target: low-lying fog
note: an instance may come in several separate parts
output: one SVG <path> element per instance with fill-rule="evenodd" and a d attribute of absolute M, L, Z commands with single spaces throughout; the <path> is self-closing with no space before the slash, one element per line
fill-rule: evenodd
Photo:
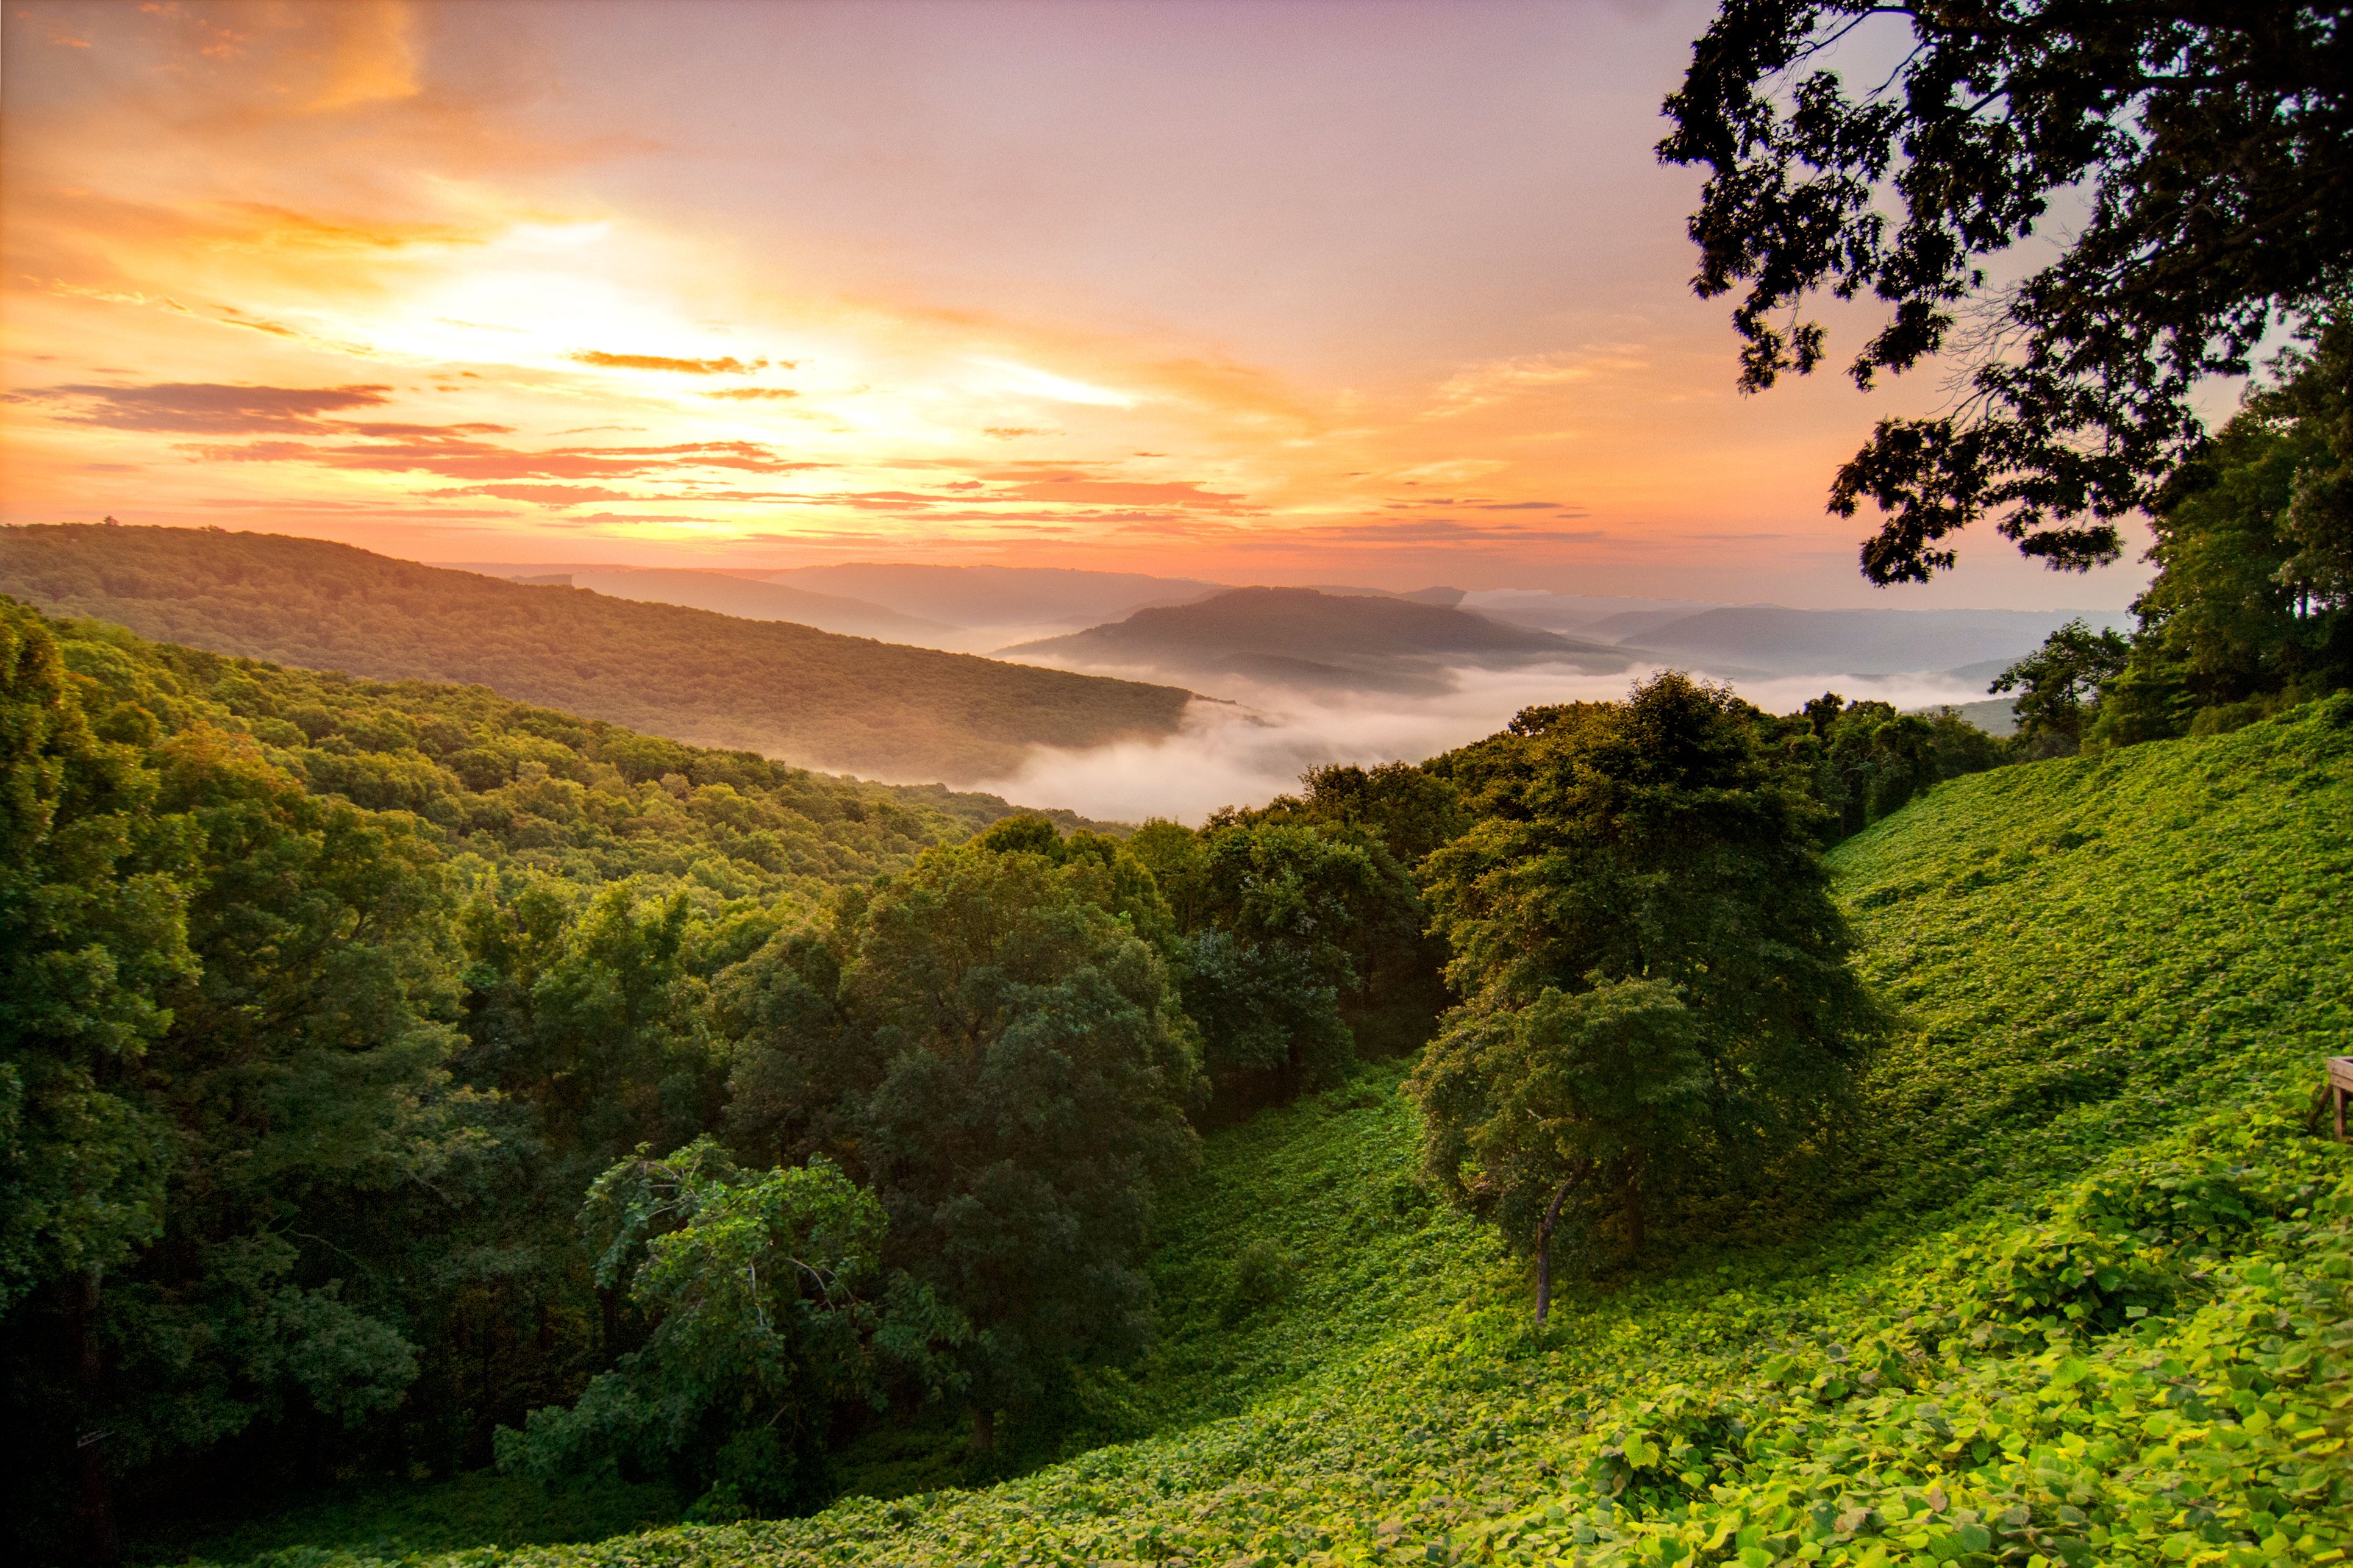
<path fill-rule="evenodd" d="M 1221 805 L 1257 805 L 1295 787 L 1301 772 L 1324 763 L 1417 761 L 1496 731 L 1525 706 L 1567 700 L 1621 698 L 1649 669 L 1598 677 L 1557 667 L 1526 667 L 1505 671 L 1457 668 L 1458 690 L 1438 697 L 1305 695 L 1287 689 L 1226 687 L 1235 702 L 1194 702 L 1177 736 L 1079 752 L 1040 748 L 1018 773 L 967 786 L 1031 805 L 1070 808 L 1093 819 L 1134 822 L 1169 816 L 1194 826 Z M 1892 677 L 1797 676 L 1730 681 L 1743 698 L 1771 712 L 1789 712 L 1829 689 L 1852 700 L 1878 699 L 1908 709 L 1982 700 L 1985 683 L 1938 674 Z"/>

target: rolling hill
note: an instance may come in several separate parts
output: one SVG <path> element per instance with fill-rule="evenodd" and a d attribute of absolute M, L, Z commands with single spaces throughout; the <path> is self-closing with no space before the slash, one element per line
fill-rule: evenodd
<path fill-rule="evenodd" d="M 1440 691 L 1449 689 L 1448 667 L 1501 668 L 1559 662 L 1595 674 L 1628 668 L 1632 657 L 1621 650 L 1504 622 L 1453 607 L 1399 597 L 1332 595 L 1311 589 L 1255 587 L 1232 590 L 1187 605 L 1141 609 L 1122 621 L 1005 649 L 1005 653 L 1095 668 L 1151 669 L 1196 679 L 1239 679 L 1287 686 L 1364 690 Z"/>
<path fill-rule="evenodd" d="M 1546 1331 L 1530 1323 L 1526 1276 L 1471 1221 L 1430 1205 L 1413 1182 L 1419 1130 L 1392 1067 L 1211 1137 L 1205 1167 L 1160 1205 L 1160 1348 L 1130 1373 L 1089 1382 L 1073 1395 L 1074 1452 L 1009 1480 L 872 1453 L 851 1456 L 852 1493 L 812 1518 L 663 1528 L 598 1542 L 518 1480 L 365 1516 L 321 1509 L 219 1542 L 211 1554 L 334 1564 L 500 1563 L 516 1567 L 1103 1563 L 1358 1565 L 1721 1564 L 2213 1565 L 2342 1562 L 2353 1543 L 2353 1492 L 2343 1462 L 2353 1378 L 2353 1151 L 2326 1138 L 2312 1088 L 2353 1025 L 2353 946 L 2337 892 L 2353 870 L 2353 698 L 2338 697 L 2240 731 L 1954 779 L 1841 847 L 1832 857 L 1873 981 L 1906 1016 L 1829 1158 L 1745 1211 L 1748 1241 L 1702 1224 L 1655 1236 L 1643 1259 L 1568 1293 Z M 1232 1260 L 1256 1248 L 1289 1269 L 1271 1300 L 1237 1301 Z"/>
<path fill-rule="evenodd" d="M 1032 746 L 1083 747 L 1173 731 L 1190 697 L 1186 691 L 833 635 L 788 622 L 747 619 L 560 586 L 530 586 L 409 563 L 322 541 L 216 531 L 49 524 L 0 530 L 0 590 L 50 611 L 112 621 L 155 640 L 385 679 L 417 679 L 486 685 L 501 694 L 694 743 L 752 750 L 806 766 L 902 781 L 970 782 L 1013 773 Z"/>
<path fill-rule="evenodd" d="M 1880 609 L 1805 610 L 1769 605 L 1722 606 L 1669 619 L 1639 611 L 1600 621 L 1587 635 L 1614 637 L 1673 660 L 1725 674 L 1884 674 L 1936 671 L 2000 660 L 2004 664 L 2030 651 L 2078 612 L 2059 611 Z M 2128 617 L 2116 614 L 2085 613 L 2094 625 L 2128 625 Z"/>

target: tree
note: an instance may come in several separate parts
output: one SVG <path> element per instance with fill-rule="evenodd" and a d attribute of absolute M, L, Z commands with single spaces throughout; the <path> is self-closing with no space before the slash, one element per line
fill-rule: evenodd
<path fill-rule="evenodd" d="M 1430 854 L 1470 825 L 1452 784 L 1419 765 L 1393 761 L 1372 768 L 1330 763 L 1303 773 L 1299 795 L 1282 795 L 1254 811 L 1229 808 L 1213 815 L 1208 832 L 1233 824 L 1299 824 L 1366 851 L 1374 863 L 1376 879 L 1352 907 L 1350 927 L 1341 938 L 1359 984 L 1337 993 L 1337 1010 L 1361 1053 L 1393 1056 L 1423 1045 L 1450 999 L 1443 984 L 1444 945 L 1428 933 L 1428 914 L 1415 878 Z"/>
<path fill-rule="evenodd" d="M 56 1439 L 69 1452 L 83 1554 L 102 1563 L 117 1554 L 100 1420 L 107 1385 L 98 1322 L 102 1281 L 161 1232 L 172 1129 L 139 1084 L 139 1062 L 174 1020 L 162 996 L 197 968 L 186 941 L 186 883 L 197 868 L 185 819 L 157 820 L 155 773 L 133 743 L 93 735 L 54 637 L 39 618 L 0 598 L 0 1320 L 38 1290 L 59 1293 L 68 1324 L 60 1377 L 72 1422 Z"/>
<path fill-rule="evenodd" d="M 715 1141 L 703 1137 L 661 1160 L 643 1147 L 596 1179 L 582 1205 L 582 1220 L 604 1244 L 596 1274 L 600 1287 L 619 1288 L 655 1322 L 649 1342 L 594 1378 L 575 1405 L 535 1409 L 522 1429 L 501 1428 L 496 1445 L 501 1468 L 544 1479 L 586 1471 L 678 1472 L 701 1497 L 693 1513 L 707 1520 L 812 1510 L 830 1498 L 825 1439 L 835 1403 L 879 1391 L 878 1356 L 896 1360 L 937 1388 L 948 1375 L 934 1350 L 965 1337 L 965 1325 L 901 1278 L 890 1291 L 887 1311 L 876 1300 L 886 1218 L 879 1203 L 822 1156 L 801 1167 L 749 1173 L 734 1165 Z"/>
<path fill-rule="evenodd" d="M 2139 626 L 2121 668 L 2105 677 L 2089 738 L 2107 745 L 2222 729 L 2353 683 L 2353 576 L 2348 576 L 2348 457 L 2353 451 L 2353 324 L 2339 324 L 2308 354 L 2290 355 L 2274 384 L 2251 393 L 2240 413 L 2168 484 L 2153 517 L 2149 559 L 2159 570 L 2134 606 Z"/>
<path fill-rule="evenodd" d="M 1729 693 L 1671 671 L 1638 687 L 1625 703 L 1585 703 L 1523 713 L 1508 732 L 1440 762 L 1483 819 L 1431 858 L 1430 901 L 1453 953 L 1451 977 L 1464 997 L 1409 1082 L 1425 1115 L 1424 1169 L 1456 1203 L 1498 1215 L 1514 1241 L 1535 1241 L 1542 1261 L 1565 1205 L 1588 1235 L 1613 1220 L 1629 1253 L 1641 1247 L 1647 1209 L 1657 1198 L 1772 1154 L 1816 1126 L 1846 1089 L 1882 1024 L 1852 965 L 1852 944 L 1818 848 L 1821 813 L 1791 771 L 1762 748 L 1757 716 Z"/>
<path fill-rule="evenodd" d="M 110 1554 L 106 1482 L 236 1442 L 316 1454 L 397 1403 L 417 1371 L 414 1347 L 399 1331 L 402 1277 L 438 1205 L 437 1183 L 470 1156 L 473 1136 L 446 1073 L 452 998 L 440 876 L 412 820 L 314 796 L 165 671 L 99 641 L 48 645 L 53 629 L 9 609 L 7 858 L 0 890 L 7 989 L 5 1201 L 7 1458 L 42 1500 L 78 1496 L 87 1552 Z M 54 1540 L 59 1524 L 36 1506 L 7 1521 L 27 1544 Z"/>
<path fill-rule="evenodd" d="M 1816 368 L 1828 352 L 1823 326 L 1800 313 L 1809 296 L 1875 294 L 1889 317 L 1849 366 L 1859 388 L 1956 347 L 1972 362 L 1957 406 L 1930 417 L 1883 420 L 1831 486 L 1831 510 L 1849 517 L 1868 499 L 1884 516 L 1861 559 L 1872 582 L 1923 581 L 1954 563 L 1949 536 L 1981 516 L 2049 566 L 2081 571 L 2119 554 L 2118 518 L 2147 507 L 2203 433 L 2189 399 L 2207 377 L 2247 374 L 2259 342 L 2283 320 L 2318 333 L 2353 277 L 2353 109 L 2345 4 L 1933 0 L 1894 6 L 1848 0 L 1725 0 L 1665 110 L 1676 128 L 1659 146 L 1661 160 L 1710 170 L 1690 231 L 1702 254 L 1694 291 L 1710 299 L 1746 285 L 1733 321 L 1743 342 L 1741 388 L 1754 392 Z M 1857 91 L 1828 67 L 1831 49 L 1877 17 L 1909 31 L 1894 71 Z M 2073 232 L 2054 260 L 2006 289 L 1989 289 L 1989 262 L 2047 226 Z M 2343 517 L 2343 489 L 2311 510 Z"/>
<path fill-rule="evenodd" d="M 891 1220 L 885 1261 L 934 1289 L 975 1331 L 958 1352 L 978 1449 L 992 1445 L 996 1412 L 1029 1404 L 1063 1366 L 1140 1352 L 1150 1335 L 1150 1287 L 1142 1268 L 1153 1184 L 1190 1163 L 1197 1144 L 1184 1113 L 1203 1089 L 1196 1050 L 1160 953 L 1121 912 L 1122 878 L 1086 845 L 1065 856 L 999 844 L 931 851 L 903 876 L 839 903 L 829 930 L 780 936 L 720 981 L 739 1079 L 769 1085 L 777 1103 L 765 1136 L 827 1152 L 873 1190 Z"/>
<path fill-rule="evenodd" d="M 1848 837 L 1894 811 L 1939 782 L 2014 761 L 2015 747 L 1947 710 L 1932 714 L 1900 714 L 1891 703 L 1869 700 L 1848 701 L 1833 691 L 1807 702 L 1801 711 L 1778 722 L 1783 753 L 1833 817 L 1831 839 Z"/>
<path fill-rule="evenodd" d="M 1319 826 L 1230 811 L 1215 816 L 1199 835 L 1197 849 L 1171 866 L 1169 887 L 1187 936 L 1179 959 L 1185 1009 L 1201 1026 L 1209 1077 L 1227 1106 L 1239 1109 L 1264 1097 L 1284 1099 L 1340 1080 L 1356 1058 L 1356 1035 L 1344 1016 L 1343 1001 L 1362 990 L 1366 971 L 1419 936 L 1420 903 L 1402 867 L 1362 829 Z"/>
<path fill-rule="evenodd" d="M 1471 1006 L 1456 1014 L 1418 1066 L 1412 1085 L 1428 1118 L 1423 1162 L 1452 1198 L 1469 1207 L 1491 1210 L 1507 1236 L 1534 1253 L 1537 1271 L 1536 1321 L 1546 1321 L 1551 1300 L 1553 1243 L 1568 1199 L 1578 1186 L 1614 1179 L 1631 1247 L 1641 1246 L 1640 1183 L 1650 1153 L 1700 1136 L 1706 1111 L 1707 1066 L 1694 1016 L 1673 986 L 1649 980 L 1611 981 L 1597 973 L 1574 994 L 1546 985 L 1525 1007 Z"/>
<path fill-rule="evenodd" d="M 2101 687 L 2121 672 L 2132 647 L 2129 638 L 2112 629 L 2093 630 L 2078 617 L 2051 634 L 2038 649 L 2006 668 L 1988 688 L 1994 694 L 2019 692 L 2015 705 L 2021 738 L 2031 752 L 2041 755 L 2069 755 L 2077 750 Z"/>

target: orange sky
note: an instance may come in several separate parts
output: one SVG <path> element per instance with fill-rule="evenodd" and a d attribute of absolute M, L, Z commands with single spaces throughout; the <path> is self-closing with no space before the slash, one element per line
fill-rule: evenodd
<path fill-rule="evenodd" d="M 1991 534 L 1967 542 L 1962 573 L 1926 590 L 1872 591 L 1852 570 L 1858 525 L 1822 515 L 1828 475 L 1879 415 L 1932 403 L 1935 376 L 1867 398 L 1833 378 L 1739 398 L 1725 310 L 1687 294 L 1693 174 L 1654 164 L 1657 117 L 1706 6 L 1547 4 L 795 4 L 111 0 L 5 5 L 0 104 L 0 315 L 5 520 L 205 523 L 330 536 L 417 558 L 747 564 L 887 558 L 1112 567 L 1249 581 L 1518 586 L 1798 604 L 2122 605 L 2141 568 L 2062 578 L 2021 563 Z"/>

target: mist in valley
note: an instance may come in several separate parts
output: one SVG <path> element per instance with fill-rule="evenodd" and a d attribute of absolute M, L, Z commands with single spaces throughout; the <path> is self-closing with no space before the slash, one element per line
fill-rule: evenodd
<path fill-rule="evenodd" d="M 1223 685 L 1219 697 L 1191 703 L 1176 735 L 1082 750 L 1036 747 L 1018 772 L 971 786 L 1027 805 L 1067 808 L 1094 819 L 1134 823 L 1159 816 L 1195 826 L 1220 805 L 1256 805 L 1296 787 L 1301 773 L 1322 764 L 1419 761 L 1494 733 L 1526 706 L 1575 700 L 1620 699 L 1656 671 L 1651 665 L 1600 676 L 1554 664 L 1500 670 L 1455 666 L 1445 672 L 1456 688 L 1441 695 L 1312 692 L 1270 684 Z M 1895 676 L 1800 675 L 1726 680 L 1744 699 L 1771 712 L 1789 712 L 1829 689 L 1852 700 L 1882 700 L 1906 710 L 1983 700 L 1984 682 L 1930 673 Z"/>

